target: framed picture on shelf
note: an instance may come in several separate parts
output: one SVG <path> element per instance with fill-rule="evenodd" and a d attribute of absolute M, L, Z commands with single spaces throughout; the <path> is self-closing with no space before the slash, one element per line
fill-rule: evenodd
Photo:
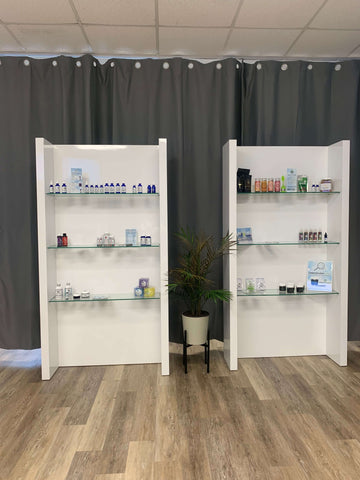
<path fill-rule="evenodd" d="M 237 228 L 237 242 L 238 244 L 244 242 L 252 242 L 253 240 L 252 235 L 252 231 L 251 227 L 241 227 Z"/>
<path fill-rule="evenodd" d="M 307 290 L 312 291 L 317 291 L 332 292 L 333 265 L 333 261 L 317 261 L 311 260 L 308 261 L 307 274 Z"/>

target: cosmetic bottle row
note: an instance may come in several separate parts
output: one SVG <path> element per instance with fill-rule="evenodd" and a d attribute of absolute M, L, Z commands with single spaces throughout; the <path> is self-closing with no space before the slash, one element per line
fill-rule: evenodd
<path fill-rule="evenodd" d="M 63 300 L 63 299 L 67 300 L 85 298 L 90 298 L 90 293 L 88 290 L 84 290 L 79 293 L 73 293 L 73 290 L 71 285 L 70 282 L 66 282 L 64 289 L 59 281 L 56 286 L 55 294 L 55 298 L 58 300 Z"/>
<path fill-rule="evenodd" d="M 259 177 L 256 178 L 252 187 L 252 175 L 250 175 L 250 169 L 238 168 L 237 173 L 237 189 L 238 193 L 249 193 L 252 191 L 256 193 L 262 193 L 301 192 L 331 192 L 333 189 L 333 184 L 332 179 L 328 178 L 321 179 L 321 181 L 316 181 L 311 184 L 307 175 L 297 175 L 297 170 L 293 168 L 287 168 L 287 174 L 280 177 L 261 178 Z"/>
<path fill-rule="evenodd" d="M 313 229 L 309 228 L 311 229 L 301 229 L 299 232 L 298 238 L 299 242 L 310 243 L 327 243 L 328 239 L 328 235 L 325 231 L 324 236 L 321 228 L 317 229 Z"/>
<path fill-rule="evenodd" d="M 150 235 L 140 235 L 140 243 L 138 243 L 137 230 L 135 229 L 125 229 L 126 246 L 135 246 L 139 245 L 144 247 L 152 245 L 152 239 Z M 97 247 L 115 247 L 115 236 L 109 233 L 105 233 L 98 237 L 96 243 Z M 69 238 L 66 233 L 57 235 L 57 248 L 65 247 L 69 247 Z"/>
<path fill-rule="evenodd" d="M 120 194 L 124 194 L 128 193 L 126 183 L 112 183 L 98 184 L 91 184 L 85 183 L 85 186 L 81 183 L 77 184 L 75 190 L 73 187 L 69 193 L 86 193 Z M 68 193 L 67 185 L 65 182 L 61 184 L 60 182 L 55 183 L 55 184 L 51 181 L 49 185 L 49 193 L 60 194 L 64 194 Z M 145 192 L 143 192 L 143 187 L 141 183 L 137 185 L 133 185 L 130 193 L 137 194 L 147 193 L 150 194 L 156 194 L 156 184 L 148 185 Z"/>
<path fill-rule="evenodd" d="M 261 277 L 259 277 L 255 279 L 253 278 L 246 278 L 245 281 L 245 285 L 243 282 L 242 278 L 237 278 L 237 290 L 239 291 L 243 291 L 245 286 L 245 290 L 250 293 L 252 292 L 259 291 L 265 291 L 266 287 L 265 279 Z"/>
<path fill-rule="evenodd" d="M 90 299 L 90 291 L 85 289 L 80 292 L 81 293 L 75 292 L 73 294 L 73 290 L 70 282 L 66 282 L 64 289 L 62 285 L 59 281 L 56 286 L 55 293 L 55 300 L 63 300 Z M 141 277 L 139 280 L 138 284 L 134 289 L 134 297 L 144 297 L 149 298 L 155 296 L 155 287 L 150 286 L 149 278 Z M 106 298 L 106 296 L 101 296 L 102 298 Z M 99 296 L 96 297 L 99 298 Z"/>
<path fill-rule="evenodd" d="M 305 288 L 304 284 L 300 283 L 296 284 L 296 287 L 294 283 L 290 283 L 284 284 L 286 283 L 280 283 L 279 286 L 279 294 L 284 294 L 288 293 L 289 294 L 300 293 L 304 293 L 305 289 Z"/>
<path fill-rule="evenodd" d="M 237 291 L 244 291 L 249 294 L 259 292 L 265 292 L 266 288 L 266 284 L 264 278 L 260 277 L 256 278 L 245 278 L 245 286 L 241 277 L 237 279 Z M 283 294 L 304 293 L 305 287 L 303 283 L 299 283 L 295 285 L 296 284 L 289 282 L 291 283 L 279 283 L 279 294 Z"/>
<path fill-rule="evenodd" d="M 66 233 L 62 233 L 64 234 L 58 234 L 57 237 L 57 247 L 67 247 L 68 245 L 68 238 Z"/>
<path fill-rule="evenodd" d="M 109 233 L 105 233 L 97 238 L 97 247 L 115 247 L 115 237 Z M 134 229 L 128 229 L 126 232 L 126 246 L 138 246 L 136 230 L 134 235 L 128 232 Z M 151 246 L 152 244 L 151 235 L 141 235 L 140 238 L 140 246 Z"/>

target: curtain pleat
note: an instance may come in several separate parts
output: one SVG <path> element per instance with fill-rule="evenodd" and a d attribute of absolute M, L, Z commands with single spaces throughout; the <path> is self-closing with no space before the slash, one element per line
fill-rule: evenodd
<path fill-rule="evenodd" d="M 360 339 L 360 323 L 357 318 L 358 296 L 360 281 L 358 244 L 360 240 L 360 223 L 357 208 L 360 203 L 360 191 L 355 182 L 360 178 L 359 145 L 359 78 L 360 62 L 356 60 L 342 61 L 339 68 L 335 63 L 298 61 L 290 62 L 265 61 L 249 64 L 230 59 L 206 63 L 178 58 L 164 60 L 146 59 L 111 59 L 102 65 L 91 55 L 78 58 L 60 56 L 47 59 L 35 59 L 23 57 L 0 57 L 0 76 L 0 348 L 36 348 L 40 346 L 38 292 L 36 196 L 34 137 L 44 137 L 54 144 L 154 144 L 162 137 L 168 138 L 169 266 L 177 264 L 178 246 L 173 234 L 182 226 L 222 237 L 222 146 L 230 137 L 245 145 L 325 145 L 344 139 L 351 139 L 349 302 L 349 339 Z M 171 298 L 170 303 L 170 341 L 181 341 L 180 314 L 184 306 Z M 222 305 L 209 307 L 211 315 L 210 329 L 212 338 L 222 339 Z M 219 262 L 212 275 L 217 286 L 222 286 L 222 266 Z"/>
<path fill-rule="evenodd" d="M 222 230 L 221 167 L 221 151 L 223 143 L 239 134 L 240 74 L 239 61 L 230 59 L 205 64 L 178 58 L 163 60 L 143 59 L 139 60 L 113 59 L 102 65 L 91 55 L 79 58 L 63 57 L 44 59 L 2 57 L 0 67 L 0 126 L 1 130 L 0 157 L 0 348 L 35 348 L 40 346 L 39 327 L 35 161 L 34 137 L 43 137 L 55 144 L 156 144 L 159 138 L 168 138 L 169 266 L 176 265 L 178 249 L 173 233 L 183 226 L 198 229 L 221 236 Z M 170 299 L 170 340 L 181 341 L 180 316 L 183 306 Z M 220 305 L 212 308 L 210 329 L 213 338 L 222 339 L 222 311 Z M 219 287 L 223 281 L 220 262 L 214 274 L 214 280 Z"/>

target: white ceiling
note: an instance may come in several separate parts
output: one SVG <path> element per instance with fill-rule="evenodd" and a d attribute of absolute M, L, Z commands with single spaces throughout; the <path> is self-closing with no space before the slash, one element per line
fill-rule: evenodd
<path fill-rule="evenodd" d="M 98 56 L 162 57 L 167 56 L 183 56 L 195 58 L 219 58 L 231 56 L 245 58 L 293 58 L 332 59 L 360 57 L 360 0 L 0 0 L 0 54 L 44 55 L 63 54 L 78 55 L 88 53 Z"/>

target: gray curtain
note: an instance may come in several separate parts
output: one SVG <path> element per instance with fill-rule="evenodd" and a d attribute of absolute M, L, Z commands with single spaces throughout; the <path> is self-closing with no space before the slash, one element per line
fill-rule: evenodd
<path fill-rule="evenodd" d="M 360 236 L 360 225 L 358 209 L 360 204 L 360 190 L 356 183 L 360 178 L 360 117 L 359 89 L 360 73 L 360 61 L 343 61 L 339 64 L 326 62 L 312 63 L 301 61 L 289 62 L 285 64 L 273 61 L 259 62 L 255 64 L 243 64 L 242 131 L 241 141 L 243 145 L 327 145 L 343 139 L 351 139 L 350 183 L 349 290 L 349 340 L 360 340 L 360 322 L 358 318 L 360 277 L 360 256 L 359 252 Z"/>
<path fill-rule="evenodd" d="M 136 68 L 136 60 L 110 60 L 101 66 L 91 55 L 79 59 L 67 57 L 36 60 L 23 57 L 1 57 L 0 69 L 0 348 L 35 348 L 40 346 L 39 330 L 35 166 L 34 137 L 43 136 L 53 143 L 152 144 L 160 137 L 168 138 L 169 240 L 169 266 L 176 265 L 178 247 L 173 234 L 181 225 L 222 236 L 221 147 L 231 137 L 246 145 L 325 145 L 347 137 L 351 141 L 349 332 L 349 339 L 360 339 L 360 324 L 357 320 L 357 293 L 360 283 L 358 244 L 360 239 L 360 224 L 357 213 L 360 200 L 356 181 L 360 178 L 359 145 L 359 61 L 343 61 L 338 72 L 333 63 L 314 63 L 309 71 L 307 62 L 289 62 L 287 70 L 281 70 L 281 62 L 267 61 L 259 65 L 239 64 L 234 58 L 206 64 L 178 58 L 166 60 L 169 68 L 163 68 L 165 60 L 140 59 L 141 68 Z M 183 307 L 171 299 L 170 308 L 170 339 L 180 341 L 180 313 Z M 212 338 L 222 339 L 221 305 L 210 309 Z M 213 274 L 217 284 L 222 285 L 221 264 Z"/>
<path fill-rule="evenodd" d="M 67 57 L 40 60 L 17 57 L 2 57 L 0 68 L 0 196 L 0 348 L 35 348 L 40 346 L 39 328 L 36 205 L 35 158 L 34 138 L 38 136 L 47 138 L 51 143 L 126 144 L 155 144 L 160 136 L 168 139 L 169 255 L 169 266 L 175 265 L 178 249 L 173 234 L 181 225 L 221 236 L 221 149 L 227 138 L 240 138 L 240 65 L 234 58 L 206 64 L 177 58 L 167 60 L 169 68 L 164 68 L 164 60 L 140 59 L 141 68 L 135 68 L 136 60 L 110 60 L 102 66 L 90 55 L 79 59 Z M 180 313 L 183 307 L 171 300 L 170 313 L 170 340 L 180 341 Z M 211 333 L 213 338 L 222 338 L 221 307 L 212 308 Z M 222 283 L 221 263 L 213 275 L 218 285 Z"/>

